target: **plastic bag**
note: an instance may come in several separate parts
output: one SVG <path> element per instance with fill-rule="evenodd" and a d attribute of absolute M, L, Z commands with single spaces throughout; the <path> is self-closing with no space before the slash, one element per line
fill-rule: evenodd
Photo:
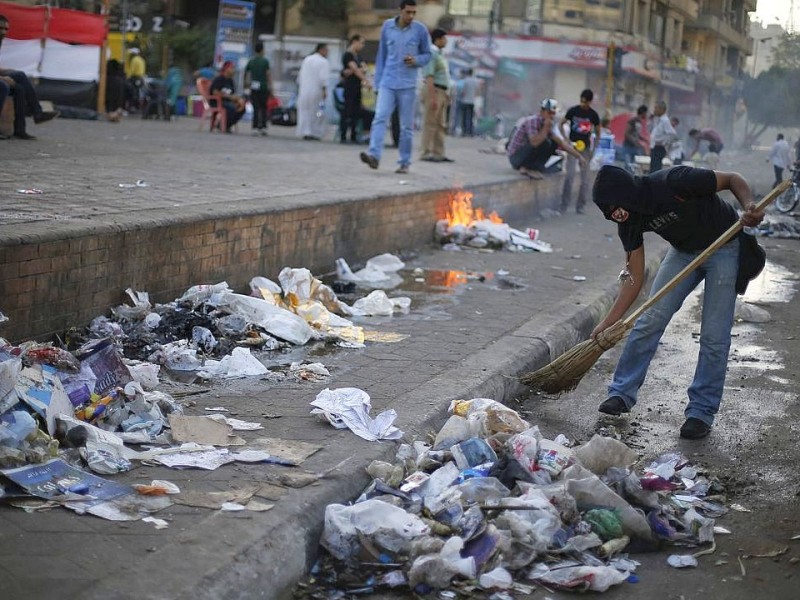
<path fill-rule="evenodd" d="M 505 569 L 501 567 L 498 567 L 488 572 L 481 575 L 479 579 L 479 583 L 482 588 L 487 590 L 494 589 L 507 589 L 511 587 L 513 583 L 513 579 L 510 573 Z"/>
<path fill-rule="evenodd" d="M 177 299 L 177 303 L 191 303 L 194 308 L 204 302 L 209 300 L 214 296 L 226 291 L 230 291 L 227 282 L 223 281 L 216 284 L 203 284 L 190 287 L 181 297 Z"/>
<path fill-rule="evenodd" d="M 366 264 L 367 267 L 374 267 L 380 269 L 381 271 L 389 273 L 398 271 L 406 266 L 404 262 L 396 256 L 388 253 L 385 253 L 369 259 Z"/>
<path fill-rule="evenodd" d="M 413 588 L 420 584 L 426 584 L 434 588 L 439 589 L 449 586 L 453 577 L 459 575 L 468 579 L 473 579 L 476 575 L 476 565 L 473 557 L 462 558 L 460 553 L 464 543 L 461 537 L 453 536 L 447 540 L 438 555 L 427 555 L 419 557 L 413 562 L 409 574 L 409 585 Z"/>
<path fill-rule="evenodd" d="M 651 529 L 645 517 L 606 485 L 595 475 L 585 468 L 579 465 L 573 465 L 563 472 L 563 477 L 566 483 L 566 489 L 575 499 L 580 509 L 603 507 L 615 509 L 619 516 L 626 534 L 635 537 L 645 540 L 652 540 Z"/>
<path fill-rule="evenodd" d="M 536 462 L 538 457 L 539 447 L 539 442 L 542 438 L 537 425 L 528 430 L 513 436 L 507 441 L 506 446 L 510 455 L 527 473 L 532 474 L 536 472 L 538 468 Z"/>
<path fill-rule="evenodd" d="M 612 438 L 604 437 L 595 434 L 588 442 L 574 449 L 574 454 L 579 463 L 596 475 L 602 475 L 611 467 L 623 467 L 628 468 L 638 460 L 638 455 L 623 443 Z"/>
<path fill-rule="evenodd" d="M 470 504 L 474 503 L 489 504 L 494 504 L 498 503 L 500 499 L 508 497 L 511 491 L 497 479 L 493 477 L 479 477 L 470 479 L 459 484 L 455 488 L 460 492 L 463 502 Z"/>
<path fill-rule="evenodd" d="M 287 310 L 271 304 L 261 299 L 234 293 L 226 292 L 220 296 L 219 305 L 225 307 L 231 312 L 242 316 L 250 322 L 261 327 L 271 335 L 297 345 L 305 345 L 314 335 L 313 330 L 302 318 Z"/>
<path fill-rule="evenodd" d="M 436 436 L 433 446 L 433 450 L 440 450 L 445 449 L 468 439 L 471 437 L 469 426 L 467 419 L 461 416 L 456 415 L 452 415 L 445 423 Z"/>
<path fill-rule="evenodd" d="M 577 588 L 603 592 L 613 585 L 620 584 L 628 578 L 629 573 L 618 571 L 614 568 L 603 566 L 591 566 L 577 565 L 573 561 L 550 566 L 540 563 L 528 572 L 528 578 L 542 584 L 564 589 L 572 589 Z"/>
<path fill-rule="evenodd" d="M 408 513 L 404 510 L 377 499 L 371 499 L 351 506 L 331 504 L 325 508 L 324 527 L 321 543 L 332 555 L 341 560 L 354 556 L 359 551 L 359 536 L 364 536 L 380 547 L 394 553 L 405 550 L 412 539 L 426 535 L 430 529 L 419 517 Z"/>
<path fill-rule="evenodd" d="M 214 377 L 233 378 L 262 375 L 268 372 L 266 366 L 250 353 L 250 348 L 236 347 L 231 354 L 223 357 L 220 361 L 212 360 L 207 360 L 201 370 L 197 373 L 199 377 L 209 379 Z"/>

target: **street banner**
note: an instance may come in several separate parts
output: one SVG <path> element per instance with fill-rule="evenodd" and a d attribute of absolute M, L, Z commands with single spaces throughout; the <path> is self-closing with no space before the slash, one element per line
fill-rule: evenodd
<path fill-rule="evenodd" d="M 243 71 L 250 56 L 254 24 L 255 6 L 254 2 L 239 0 L 220 0 L 219 7 L 215 51 L 214 58 L 217 69 L 226 61 L 232 61 L 237 66 L 237 84 L 241 90 Z"/>

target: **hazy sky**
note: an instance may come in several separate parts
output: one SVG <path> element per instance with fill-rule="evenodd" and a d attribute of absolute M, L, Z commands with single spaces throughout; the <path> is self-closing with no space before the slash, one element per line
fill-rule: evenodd
<path fill-rule="evenodd" d="M 765 24 L 778 23 L 787 29 L 792 24 L 795 31 L 800 28 L 800 0 L 765 0 L 758 0 L 755 16 Z M 794 4 L 794 11 L 791 10 Z"/>

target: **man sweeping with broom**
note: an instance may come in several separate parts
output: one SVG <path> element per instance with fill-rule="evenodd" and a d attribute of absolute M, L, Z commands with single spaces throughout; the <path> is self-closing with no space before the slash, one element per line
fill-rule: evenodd
<path fill-rule="evenodd" d="M 627 256 L 626 269 L 619 275 L 622 283 L 618 297 L 607 315 L 592 332 L 591 337 L 595 341 L 602 332 L 618 322 L 635 301 L 643 285 L 645 258 L 643 232 L 656 232 L 671 245 L 659 268 L 652 286 L 653 293 L 659 290 L 740 219 L 734 207 L 717 196 L 718 191 L 730 190 L 744 210 L 741 221 L 744 226 L 757 226 L 765 216 L 763 210 L 754 204 L 749 186 L 740 174 L 681 166 L 642 177 L 635 177 L 619 167 L 605 166 L 599 170 L 594 186 L 594 200 L 607 219 L 618 223 L 618 233 Z M 666 326 L 689 294 L 701 281 L 705 281 L 699 356 L 693 381 L 688 390 L 689 401 L 685 411 L 686 420 L 680 430 L 680 437 L 688 439 L 701 439 L 708 435 L 721 401 L 731 339 L 736 293 L 743 293 L 747 283 L 761 269 L 739 269 L 740 241 L 738 237 L 721 246 L 700 265 L 639 317 L 630 333 L 608 389 L 608 398 L 600 404 L 598 411 L 611 415 L 627 414 L 637 402 L 637 395 Z"/>

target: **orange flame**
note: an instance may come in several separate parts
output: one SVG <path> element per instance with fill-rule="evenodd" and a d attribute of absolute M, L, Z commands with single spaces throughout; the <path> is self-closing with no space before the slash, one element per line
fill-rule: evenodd
<path fill-rule="evenodd" d="M 476 221 L 488 220 L 494 223 L 503 223 L 503 221 L 494 210 L 487 216 L 482 208 L 473 209 L 472 202 L 473 194 L 465 191 L 459 191 L 454 193 L 451 199 L 449 208 L 446 214 L 446 218 L 450 227 L 457 225 L 462 225 L 468 227 Z"/>

